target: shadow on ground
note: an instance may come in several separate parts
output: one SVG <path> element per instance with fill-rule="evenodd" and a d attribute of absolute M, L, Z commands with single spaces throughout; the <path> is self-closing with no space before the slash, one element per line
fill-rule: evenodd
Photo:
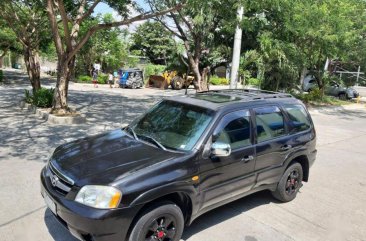
<path fill-rule="evenodd" d="M 242 214 L 254 208 L 271 203 L 276 201 L 270 194 L 268 191 L 263 191 L 238 200 L 218 208 L 201 216 L 193 222 L 193 224 L 189 227 L 185 228 L 182 239 L 187 241 L 193 235 L 213 226 Z M 44 220 L 49 232 L 55 241 L 77 241 L 69 232 L 56 218 L 48 208 L 44 215 Z M 252 237 L 248 237 L 248 240 L 254 241 L 256 239 Z"/>

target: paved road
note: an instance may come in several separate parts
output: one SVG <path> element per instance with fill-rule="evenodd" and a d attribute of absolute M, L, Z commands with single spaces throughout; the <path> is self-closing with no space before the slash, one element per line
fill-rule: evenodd
<path fill-rule="evenodd" d="M 351 105 L 346 108 L 334 109 L 319 109 L 311 110 L 318 134 L 318 158 L 311 171 L 310 182 L 304 185 L 297 199 L 290 203 L 284 204 L 277 203 L 267 192 L 262 192 L 237 201 L 206 214 L 198 219 L 185 231 L 183 239 L 187 241 L 227 241 L 342 240 L 366 240 L 366 174 L 366 109 L 364 105 Z M 23 96 L 23 90 L 29 84 L 21 73 L 7 71 L 6 74 L 13 84 L 0 86 L 0 237 L 0 241 L 16 241 L 20 240 L 41 241 L 76 241 L 54 218 L 46 209 L 39 192 L 39 173 L 46 159 L 56 146 L 67 141 L 108 130 L 117 128 L 122 124 L 130 121 L 164 96 L 179 94 L 173 91 L 164 91 L 148 89 L 140 90 L 128 90 L 101 88 L 95 89 L 87 85 L 74 84 L 70 86 L 70 104 L 81 112 L 87 114 L 88 123 L 83 125 L 53 126 L 29 113 L 20 110 L 17 106 L 17 101 Z M 45 85 L 52 86 L 54 81 L 45 81 Z"/>

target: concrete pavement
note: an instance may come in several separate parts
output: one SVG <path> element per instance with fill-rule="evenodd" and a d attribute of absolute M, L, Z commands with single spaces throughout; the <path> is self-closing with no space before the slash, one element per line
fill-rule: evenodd
<path fill-rule="evenodd" d="M 261 192 L 231 203 L 208 213 L 198 219 L 184 232 L 183 241 L 227 241 L 320 240 L 366 240 L 366 175 L 366 105 L 351 105 L 340 109 L 326 108 L 311 110 L 318 136 L 318 158 L 310 172 L 310 182 L 305 184 L 298 196 L 293 202 L 284 204 L 277 203 L 268 192 Z M 83 125 L 53 126 L 29 113 L 20 111 L 16 104 L 23 94 L 23 89 L 28 88 L 28 83 L 22 74 L 13 71 L 5 73 L 13 80 L 11 85 L 0 85 L 0 237 L 0 241 L 34 240 L 39 241 L 76 241 L 73 237 L 59 224 L 46 208 L 39 192 L 39 173 L 50 153 L 60 144 L 78 138 L 117 128 L 122 124 L 129 122 L 164 96 L 180 94 L 184 92 L 164 91 L 151 89 L 133 90 L 109 89 L 104 87 L 96 89 L 89 85 L 71 84 L 70 89 L 70 104 L 79 111 L 87 115 L 88 123 Z M 50 87 L 54 84 L 53 80 L 44 82 Z"/>

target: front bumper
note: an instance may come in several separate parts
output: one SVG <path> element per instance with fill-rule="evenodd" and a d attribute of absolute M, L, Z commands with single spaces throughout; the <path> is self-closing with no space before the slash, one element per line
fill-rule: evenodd
<path fill-rule="evenodd" d="M 128 208 L 121 208 L 110 210 L 104 210 L 92 208 L 78 203 L 73 200 L 70 200 L 55 190 L 46 174 L 46 168 L 44 168 L 41 173 L 41 193 L 43 197 L 46 195 L 53 201 L 56 207 L 56 213 L 53 213 L 60 222 L 62 224 L 69 230 L 71 234 L 80 240 L 91 241 L 123 241 L 127 239 L 128 231 L 133 219 L 137 214 L 141 207 L 142 206 L 136 206 Z"/>

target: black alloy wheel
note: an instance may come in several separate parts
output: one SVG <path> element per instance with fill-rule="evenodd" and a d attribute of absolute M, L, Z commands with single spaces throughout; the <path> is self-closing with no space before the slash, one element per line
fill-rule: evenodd
<path fill-rule="evenodd" d="M 168 214 L 165 215 L 160 217 L 151 222 L 146 232 L 145 239 L 147 241 L 173 241 L 176 234 L 176 222 L 177 222 L 174 217 Z"/>
<path fill-rule="evenodd" d="M 296 198 L 296 196 L 302 186 L 303 176 L 303 171 L 302 166 L 301 164 L 296 162 L 289 166 L 284 173 L 279 182 L 275 191 L 272 192 L 272 195 L 278 200 L 282 202 L 287 202 L 291 201 Z"/>
<path fill-rule="evenodd" d="M 299 173 L 297 169 L 295 169 L 289 174 L 286 185 L 286 189 L 285 189 L 287 194 L 291 196 L 292 195 L 297 191 L 301 182 Z"/>
<path fill-rule="evenodd" d="M 184 218 L 183 214 L 181 210 L 178 206 L 173 203 L 165 202 L 166 203 L 155 204 L 144 211 L 138 218 L 134 225 L 129 237 L 128 241 L 179 241 L 182 235 L 184 227 Z"/>

